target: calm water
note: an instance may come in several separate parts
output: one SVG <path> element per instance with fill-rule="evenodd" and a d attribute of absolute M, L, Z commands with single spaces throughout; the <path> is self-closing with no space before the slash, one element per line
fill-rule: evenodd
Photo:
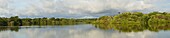
<path fill-rule="evenodd" d="M 4 28 L 6 27 L 1 27 L 0 32 L 0 38 L 170 38 L 170 31 L 166 31 L 152 32 L 147 30 L 140 32 L 120 32 L 116 30 L 103 30 L 96 28 L 93 26 L 89 24 L 82 24 L 84 25 L 80 25 L 64 26 L 40 26 L 42 27 L 37 26 L 25 27 L 27 26 L 23 27 L 12 27 Z"/>

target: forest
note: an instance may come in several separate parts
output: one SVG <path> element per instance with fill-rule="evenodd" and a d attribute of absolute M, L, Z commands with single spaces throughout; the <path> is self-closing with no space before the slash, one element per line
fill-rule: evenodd
<path fill-rule="evenodd" d="M 170 30 L 170 13 L 166 12 L 154 12 L 143 14 L 145 13 L 139 12 L 123 12 L 125 13 L 116 14 L 118 15 L 108 16 L 104 16 L 97 18 L 85 19 L 81 19 L 65 18 L 53 18 L 55 17 L 49 18 L 44 17 L 42 18 L 19 18 L 18 16 L 14 16 L 9 18 L 1 17 L 0 20 L 0 26 L 33 26 L 37 25 L 39 26 L 54 25 L 68 25 L 83 24 L 91 24 L 97 28 L 104 29 L 102 30 L 107 30 L 111 29 L 118 30 L 122 32 L 129 32 L 133 31 L 136 32 L 146 30 L 148 30 L 156 32 L 160 30 Z M 17 29 L 20 29 L 18 27 L 14 29 L 15 28 L 10 27 L 12 28 L 8 28 L 0 29 L 1 30 L 9 29 L 12 30 L 17 31 Z"/>
<path fill-rule="evenodd" d="M 169 30 L 170 28 L 170 13 L 166 12 L 155 12 L 145 13 L 145 14 L 141 12 L 123 12 L 125 13 L 116 14 L 118 15 L 108 16 L 103 16 L 98 18 L 86 19 L 81 19 L 65 18 L 53 18 L 55 17 L 49 18 L 44 17 L 42 18 L 20 18 L 17 16 L 13 16 L 9 18 L 1 17 L 0 20 L 0 26 L 33 26 L 37 25 L 40 26 L 55 25 L 68 25 L 83 24 L 93 24 L 96 28 L 105 29 L 103 30 L 112 29 L 128 32 L 135 31 L 139 31 L 146 30 L 157 31 L 161 29 L 162 30 Z"/>
<path fill-rule="evenodd" d="M 126 12 L 113 16 L 103 16 L 99 18 L 93 23 L 95 26 L 96 27 L 107 30 L 108 29 L 113 29 L 121 31 L 129 32 L 134 31 L 138 31 L 149 30 L 153 31 L 164 30 L 170 30 L 170 13 L 166 12 L 152 12 L 144 14 L 141 12 Z"/>
<path fill-rule="evenodd" d="M 46 25 L 67 25 L 80 24 L 86 24 L 91 23 L 96 20 L 96 18 L 88 19 L 79 19 L 65 18 L 53 18 L 55 17 L 49 18 L 44 17 L 42 18 L 20 18 L 17 16 L 13 16 L 9 18 L 1 17 L 0 20 L 0 26 L 26 26 L 39 25 L 41 26 Z"/>

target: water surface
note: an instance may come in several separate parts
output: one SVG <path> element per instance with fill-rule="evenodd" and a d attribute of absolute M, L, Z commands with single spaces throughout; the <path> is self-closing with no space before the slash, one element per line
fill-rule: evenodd
<path fill-rule="evenodd" d="M 154 32 L 147 30 L 142 31 L 138 32 L 121 32 L 117 30 L 104 30 L 97 28 L 96 29 L 93 25 L 89 24 L 80 24 L 82 25 L 77 25 L 61 26 L 30 26 L 14 27 L 0 27 L 4 29 L 0 29 L 0 38 L 169 38 L 170 36 L 170 31 L 165 31 L 161 30 L 158 32 Z"/>

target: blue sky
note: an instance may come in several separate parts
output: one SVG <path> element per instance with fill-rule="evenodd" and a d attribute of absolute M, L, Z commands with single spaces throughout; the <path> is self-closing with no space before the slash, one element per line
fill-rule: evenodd
<path fill-rule="evenodd" d="M 118 13 L 119 12 L 130 12 L 128 11 L 132 12 L 137 11 L 146 13 L 156 11 L 166 12 L 170 12 L 170 0 L 0 0 L 0 17 L 8 17 L 13 16 L 28 17 L 32 18 L 33 17 L 51 17 L 68 18 L 89 18 L 98 17 L 106 15 L 114 15 Z"/>

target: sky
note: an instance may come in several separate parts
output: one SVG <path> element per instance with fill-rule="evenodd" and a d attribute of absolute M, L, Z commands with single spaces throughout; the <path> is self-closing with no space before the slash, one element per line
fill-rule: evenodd
<path fill-rule="evenodd" d="M 28 18 L 41 17 L 48 17 L 65 18 L 96 18 L 98 17 L 108 15 L 106 16 L 115 15 L 119 13 L 117 12 L 142 12 L 147 13 L 155 11 L 168 12 L 170 12 L 170 0 L 0 0 L 0 17 L 6 17 L 17 16 L 26 18 L 30 17 Z"/>

